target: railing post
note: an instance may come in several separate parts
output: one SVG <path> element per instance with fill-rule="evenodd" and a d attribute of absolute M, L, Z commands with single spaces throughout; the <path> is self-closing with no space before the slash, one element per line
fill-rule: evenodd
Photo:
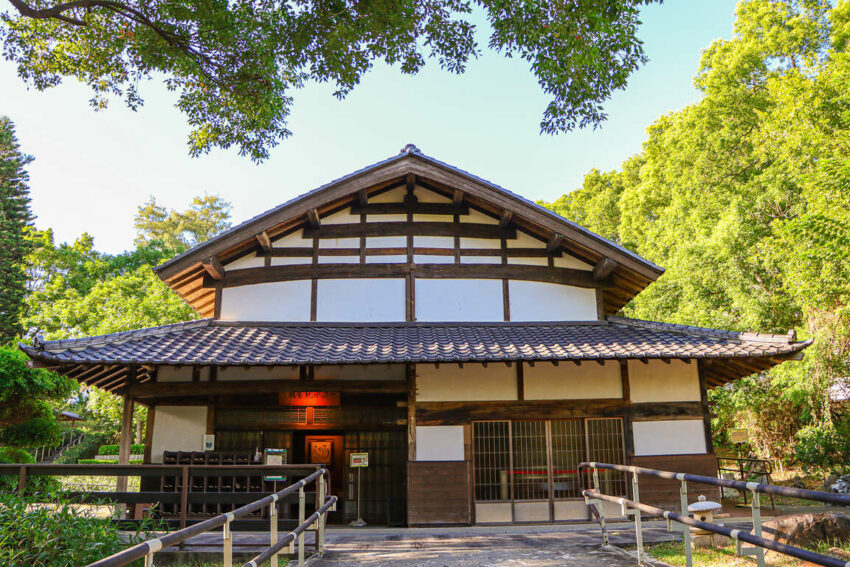
<path fill-rule="evenodd" d="M 276 497 L 270 505 L 269 513 L 270 521 L 270 546 L 274 546 L 278 540 L 278 521 L 277 500 Z M 270 567 L 278 567 L 278 555 L 276 552 L 270 559 Z"/>
<path fill-rule="evenodd" d="M 760 494 L 753 486 L 752 491 L 752 510 L 753 532 L 755 536 L 762 537 L 762 527 L 760 511 Z M 765 567 L 764 548 L 757 546 L 753 549 L 757 560 L 758 567 Z"/>
<path fill-rule="evenodd" d="M 316 544 L 316 552 L 321 556 L 324 552 L 324 542 L 326 513 L 320 515 L 317 521 Z M 326 497 L 325 478 L 325 474 L 324 473 L 318 477 L 316 509 L 320 509 L 324 505 Z"/>
<path fill-rule="evenodd" d="M 692 546 L 690 530 L 689 526 L 683 524 L 683 539 L 686 561 L 686 567 L 693 567 Z M 681 475 L 676 475 L 680 477 L 681 483 L 680 491 L 681 509 L 681 515 L 688 518 L 688 494 L 687 483 Z"/>
<path fill-rule="evenodd" d="M 232 532 L 230 528 L 230 521 L 232 521 L 232 515 L 228 515 L 228 519 L 223 525 L 223 567 L 232 567 L 233 563 L 232 548 Z"/>
<path fill-rule="evenodd" d="M 642 531 L 641 514 L 640 510 L 637 509 L 633 510 L 635 519 L 636 540 L 638 563 L 641 564 L 644 562 L 644 557 Z M 639 495 L 638 474 L 633 468 L 632 473 L 632 479 L 633 501 L 636 503 L 640 503 Z"/>
<path fill-rule="evenodd" d="M 604 502 L 598 500 L 599 504 L 597 510 L 599 515 L 600 527 L 602 532 L 604 545 L 609 545 L 609 536 L 606 529 L 604 510 Z M 593 475 L 594 488 L 596 492 L 601 494 L 601 487 L 599 479 L 598 469 L 594 466 L 592 469 Z"/>
<path fill-rule="evenodd" d="M 154 564 L 154 553 L 150 553 L 144 557 L 144 567 L 155 567 Z"/>
<path fill-rule="evenodd" d="M 305 497 L 304 487 L 302 483 L 299 489 L 299 515 L 298 526 L 302 525 L 305 521 L 306 512 L 305 507 L 306 502 Z M 304 530 L 298 536 L 298 567 L 303 567 L 305 555 L 304 544 Z"/>
<path fill-rule="evenodd" d="M 18 492 L 21 496 L 25 495 L 27 486 L 28 467 L 25 465 L 20 466 L 19 479 Z"/>

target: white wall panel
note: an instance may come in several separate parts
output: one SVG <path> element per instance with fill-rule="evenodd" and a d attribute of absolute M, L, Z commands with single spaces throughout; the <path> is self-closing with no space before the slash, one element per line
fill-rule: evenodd
<path fill-rule="evenodd" d="M 284 321 L 301 322 L 310 320 L 311 282 L 306 280 L 277 282 L 226 288 L 222 290 L 221 320 L 230 321 Z"/>
<path fill-rule="evenodd" d="M 416 426 L 416 461 L 461 461 L 465 460 L 463 426 Z"/>
<path fill-rule="evenodd" d="M 319 239 L 319 248 L 344 248 L 348 249 L 355 248 L 359 248 L 360 244 L 360 238 L 330 238 L 328 239 Z"/>
<path fill-rule="evenodd" d="M 416 365 L 417 381 L 417 401 L 493 401 L 517 399 L 517 387 L 516 370 L 514 366 L 508 367 L 503 364 L 492 364 L 485 368 L 480 364 L 466 363 L 462 368 L 453 364 L 436 365 L 420 364 Z"/>
<path fill-rule="evenodd" d="M 455 260 L 454 256 L 444 255 L 414 255 L 414 264 L 454 264 Z"/>
<path fill-rule="evenodd" d="M 502 284 L 501 280 L 479 279 L 440 279 L 419 278 L 415 279 L 415 300 L 416 320 L 421 321 L 504 321 L 504 314 Z"/>
<path fill-rule="evenodd" d="M 226 271 L 232 270 L 253 268 L 265 266 L 265 258 L 259 257 L 254 253 L 253 253 L 228 263 L 224 265 Z"/>
<path fill-rule="evenodd" d="M 359 255 L 355 256 L 318 256 L 318 264 L 357 264 L 361 261 Z"/>
<path fill-rule="evenodd" d="M 366 223 L 400 222 L 407 222 L 407 213 L 394 213 L 392 214 L 368 214 L 366 219 Z"/>
<path fill-rule="evenodd" d="M 510 316 L 512 321 L 586 321 L 597 320 L 596 294 L 594 289 L 581 288 L 550 283 L 512 280 L 509 282 Z"/>
<path fill-rule="evenodd" d="M 561 268 L 568 268 L 588 271 L 592 271 L 593 266 L 579 260 L 568 254 L 564 254 L 560 257 L 556 257 L 554 260 L 554 266 Z"/>
<path fill-rule="evenodd" d="M 170 406 L 158 405 L 155 409 L 154 425 L 151 442 L 151 459 L 153 463 L 162 463 L 163 457 L 163 451 L 203 451 L 203 437 L 206 432 L 207 406 Z"/>
<path fill-rule="evenodd" d="M 174 367 L 176 366 L 160 366 L 157 370 L 157 382 L 192 382 L 192 368 L 188 366 Z M 202 373 L 208 372 L 207 369 L 202 369 Z"/>
<path fill-rule="evenodd" d="M 513 239 L 507 239 L 507 248 L 545 248 L 547 243 L 528 234 L 519 230 L 517 232 L 517 238 Z"/>
<path fill-rule="evenodd" d="M 367 248 L 385 248 L 406 247 L 407 243 L 407 237 L 403 236 L 384 236 L 382 237 L 367 237 L 365 243 Z"/>
<path fill-rule="evenodd" d="M 452 199 L 422 187 L 417 186 L 414 190 L 414 194 L 419 202 L 426 203 L 451 203 Z"/>
<path fill-rule="evenodd" d="M 317 283 L 317 321 L 350 322 L 384 322 L 405 320 L 405 285 L 403 279 L 378 278 L 374 279 L 358 278 L 348 279 L 320 279 Z"/>
<path fill-rule="evenodd" d="M 636 456 L 655 455 L 700 454 L 706 453 L 704 422 L 700 420 L 668 420 L 658 421 L 632 422 L 635 452 Z"/>
<path fill-rule="evenodd" d="M 630 398 L 634 402 L 701 401 L 701 396 L 697 363 L 688 364 L 680 360 L 672 360 L 669 365 L 660 360 L 650 360 L 647 364 L 637 361 L 629 361 L 628 365 L 630 385 Z"/>
<path fill-rule="evenodd" d="M 312 264 L 312 258 L 310 257 L 270 257 L 270 266 L 289 265 L 295 265 Z"/>
<path fill-rule="evenodd" d="M 501 249 L 501 239 L 460 237 L 460 248 L 473 248 L 496 249 Z"/>
<path fill-rule="evenodd" d="M 398 203 L 402 202 L 406 193 L 406 187 L 400 187 L 372 196 L 368 196 L 368 203 Z"/>
<path fill-rule="evenodd" d="M 462 264 L 496 264 L 501 265 L 502 261 L 501 257 L 493 256 L 461 256 L 460 259 Z"/>
<path fill-rule="evenodd" d="M 331 215 L 326 216 L 322 216 L 320 220 L 321 224 L 345 224 L 358 223 L 360 222 L 360 218 L 359 214 L 355 215 L 351 213 L 350 209 L 345 209 L 345 210 L 337 212 Z"/>
<path fill-rule="evenodd" d="M 622 382 L 619 363 L 615 361 L 607 361 L 604 366 L 591 362 L 586 362 L 579 366 L 572 364 L 562 364 L 555 366 L 549 363 L 539 363 L 532 367 L 524 364 L 523 371 L 525 399 L 529 400 L 542 399 L 585 399 L 622 398 Z"/>
<path fill-rule="evenodd" d="M 544 266 L 548 266 L 548 258 L 544 257 L 508 257 L 508 264 L 519 265 L 527 265 Z"/>
<path fill-rule="evenodd" d="M 407 263 L 407 255 L 366 255 L 366 263 L 370 263 L 374 264 L 381 263 Z"/>
<path fill-rule="evenodd" d="M 313 248 L 312 239 L 303 238 L 303 230 L 299 229 L 285 236 L 279 237 L 272 240 L 274 247 L 304 247 Z"/>
<path fill-rule="evenodd" d="M 449 222 L 449 223 L 454 221 L 454 215 L 427 214 L 413 214 L 413 222 Z"/>
<path fill-rule="evenodd" d="M 495 218 L 473 209 L 470 210 L 468 215 L 462 215 L 460 218 L 461 222 L 467 222 L 485 224 L 498 224 L 500 219 Z"/>
<path fill-rule="evenodd" d="M 438 236 L 414 236 L 414 247 L 433 248 L 439 248 L 454 249 L 454 237 Z"/>

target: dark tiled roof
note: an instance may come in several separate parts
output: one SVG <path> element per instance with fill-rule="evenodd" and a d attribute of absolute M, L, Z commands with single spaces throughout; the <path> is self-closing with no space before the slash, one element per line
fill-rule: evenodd
<path fill-rule="evenodd" d="M 610 317 L 604 322 L 534 323 L 391 323 L 378 324 L 314 323 L 228 323 L 210 319 L 89 338 L 38 342 L 33 346 L 21 345 L 22 349 L 33 358 L 52 365 L 79 364 L 162 365 L 262 365 L 506 361 L 678 358 L 730 358 L 779 357 L 800 351 L 811 343 L 794 341 L 792 336 L 739 333 Z"/>

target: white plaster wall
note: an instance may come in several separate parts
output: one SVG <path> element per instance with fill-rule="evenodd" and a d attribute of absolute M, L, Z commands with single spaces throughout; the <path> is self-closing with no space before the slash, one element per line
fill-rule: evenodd
<path fill-rule="evenodd" d="M 276 238 L 272 240 L 274 247 L 305 247 L 312 248 L 312 239 L 307 239 L 303 237 L 303 230 L 299 229 L 287 235 Z"/>
<path fill-rule="evenodd" d="M 263 257 L 259 257 L 255 254 L 250 254 L 228 263 L 224 265 L 226 271 L 260 267 L 265 267 L 265 260 Z"/>
<path fill-rule="evenodd" d="M 454 222 L 454 215 L 427 214 L 413 214 L 413 222 Z"/>
<path fill-rule="evenodd" d="M 501 265 L 502 261 L 501 257 L 493 256 L 461 256 L 460 259 L 462 264 L 497 264 Z"/>
<path fill-rule="evenodd" d="M 522 281 L 511 280 L 509 284 L 510 316 L 512 321 L 586 321 L 597 320 L 596 296 L 595 290 L 542 282 Z"/>
<path fill-rule="evenodd" d="M 470 209 L 468 215 L 462 215 L 460 218 L 461 222 L 467 222 L 485 224 L 498 224 L 500 219 L 495 218 L 473 209 Z"/>
<path fill-rule="evenodd" d="M 348 249 L 353 248 L 359 248 L 360 244 L 360 238 L 330 238 L 328 239 L 319 239 L 319 248 L 344 248 Z"/>
<path fill-rule="evenodd" d="M 397 222 L 407 222 L 407 213 L 392 213 L 390 214 L 368 214 L 366 221 L 368 223 Z"/>
<path fill-rule="evenodd" d="M 516 239 L 507 239 L 506 243 L 508 248 L 545 248 L 547 243 L 522 231 L 518 230 Z"/>
<path fill-rule="evenodd" d="M 174 367 L 176 366 L 160 366 L 157 370 L 157 382 L 192 382 L 192 368 L 188 366 Z M 206 371 L 206 369 L 202 369 L 202 376 Z"/>
<path fill-rule="evenodd" d="M 406 381 L 406 370 L 404 364 L 373 364 L 371 365 L 335 365 L 319 366 L 315 367 L 314 374 L 316 380 L 326 379 L 332 380 L 380 381 L 382 380 L 391 381 Z"/>
<path fill-rule="evenodd" d="M 406 187 L 400 187 L 379 194 L 374 196 L 368 196 L 368 203 L 395 203 L 402 202 L 404 197 L 406 194 Z"/>
<path fill-rule="evenodd" d="M 556 257 L 554 260 L 554 266 L 561 268 L 569 268 L 592 272 L 593 266 L 581 261 L 574 257 L 564 253 L 561 257 Z"/>
<path fill-rule="evenodd" d="M 635 402 L 701 401 L 701 394 L 699 385 L 698 366 L 695 362 L 690 364 L 677 360 L 671 360 L 669 365 L 659 360 L 650 360 L 647 364 L 637 361 L 629 361 L 628 365 L 630 385 L 630 399 Z"/>
<path fill-rule="evenodd" d="M 655 455 L 700 454 L 706 453 L 704 422 L 700 420 L 666 420 L 664 421 L 638 421 L 632 423 L 634 440 L 635 456 Z"/>
<path fill-rule="evenodd" d="M 452 199 L 432 191 L 419 186 L 414 188 L 414 194 L 417 198 L 419 202 L 428 203 L 452 203 Z"/>
<path fill-rule="evenodd" d="M 523 368 L 524 396 L 526 400 L 547 399 L 585 399 L 622 398 L 622 382 L 619 363 L 615 361 L 607 361 L 604 366 L 591 362 L 585 362 L 578 366 L 571 363 L 561 363 L 558 367 L 548 363 L 537 363 L 532 367 L 526 364 Z"/>
<path fill-rule="evenodd" d="M 207 406 L 156 406 L 155 410 L 154 425 L 151 443 L 151 462 L 156 463 L 161 463 L 163 459 L 163 451 L 203 451 L 203 437 L 206 432 Z"/>
<path fill-rule="evenodd" d="M 218 371 L 217 380 L 222 382 L 227 381 L 277 380 L 297 380 L 299 377 L 299 368 L 292 366 L 284 366 L 282 367 L 220 367 Z"/>
<path fill-rule="evenodd" d="M 462 368 L 455 364 L 441 364 L 438 369 L 435 365 L 417 364 L 416 369 L 417 401 L 424 402 L 461 401 L 484 401 L 517 400 L 516 366 L 509 367 L 504 364 L 489 364 L 486 368 L 480 364 L 464 364 Z"/>
<path fill-rule="evenodd" d="M 440 279 L 418 278 L 415 281 L 416 290 L 415 305 L 416 317 L 417 321 L 482 321 L 504 321 L 504 310 L 501 280 L 475 279 Z"/>
<path fill-rule="evenodd" d="M 508 264 L 525 265 L 548 266 L 548 257 L 508 257 Z"/>
<path fill-rule="evenodd" d="M 287 265 L 295 265 L 312 264 L 312 258 L 310 257 L 270 257 L 270 266 Z"/>
<path fill-rule="evenodd" d="M 501 239 L 481 238 L 460 237 L 460 248 L 473 248 L 496 249 L 501 249 Z"/>
<path fill-rule="evenodd" d="M 414 263 L 419 264 L 453 264 L 455 260 L 454 256 L 444 255 L 414 255 Z"/>
<path fill-rule="evenodd" d="M 277 282 L 226 288 L 222 289 L 221 306 L 221 320 L 230 321 L 284 321 L 301 322 L 310 320 L 311 282 L 306 280 Z"/>
<path fill-rule="evenodd" d="M 348 208 L 327 216 L 323 216 L 319 219 L 321 224 L 345 224 L 358 223 L 360 222 L 360 218 L 359 214 L 356 215 L 352 214 L 350 208 Z"/>
<path fill-rule="evenodd" d="M 379 263 L 407 263 L 407 255 L 366 255 L 366 263 L 378 264 Z"/>
<path fill-rule="evenodd" d="M 366 248 L 387 248 L 406 247 L 407 243 L 407 236 L 383 236 L 381 237 L 367 237 L 365 240 Z"/>
<path fill-rule="evenodd" d="M 416 461 L 461 461 L 465 460 L 463 426 L 416 426 Z"/>
<path fill-rule="evenodd" d="M 317 260 L 319 264 L 355 264 L 359 263 L 360 259 L 359 255 L 354 256 L 319 256 Z"/>
<path fill-rule="evenodd" d="M 414 236 L 414 247 L 433 248 L 437 248 L 454 249 L 454 237 L 438 236 Z"/>
<path fill-rule="evenodd" d="M 349 279 L 320 279 L 317 283 L 317 321 L 348 322 L 384 322 L 405 320 L 405 285 L 403 279 L 378 278 L 371 279 L 351 278 Z"/>

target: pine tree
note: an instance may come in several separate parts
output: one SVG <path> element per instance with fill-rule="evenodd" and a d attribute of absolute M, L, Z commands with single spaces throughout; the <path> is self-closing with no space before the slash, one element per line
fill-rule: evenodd
<path fill-rule="evenodd" d="M 29 205 L 28 175 L 25 168 L 34 158 L 21 152 L 12 121 L 8 117 L 0 116 L 0 340 L 4 343 L 11 341 L 22 333 L 21 314 L 26 292 L 26 278 L 24 260 L 29 248 L 24 231 L 33 219 Z"/>

